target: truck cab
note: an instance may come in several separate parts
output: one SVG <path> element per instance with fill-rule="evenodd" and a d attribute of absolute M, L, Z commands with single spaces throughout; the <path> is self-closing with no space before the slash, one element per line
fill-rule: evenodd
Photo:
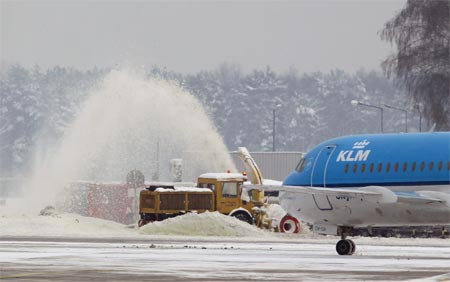
<path fill-rule="evenodd" d="M 253 207 L 260 207 L 264 205 L 264 192 L 256 190 L 253 190 L 249 193 L 243 186 L 245 179 L 244 175 L 237 173 L 207 173 L 199 176 L 197 186 L 200 188 L 208 188 L 214 191 L 215 199 L 215 206 L 217 211 L 224 214 L 228 214 L 250 223 L 253 223 Z"/>

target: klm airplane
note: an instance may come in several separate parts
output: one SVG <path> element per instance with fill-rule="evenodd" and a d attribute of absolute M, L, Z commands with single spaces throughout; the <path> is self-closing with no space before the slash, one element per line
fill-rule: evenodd
<path fill-rule="evenodd" d="M 322 234 L 340 235 L 341 239 L 336 245 L 337 252 L 341 255 L 352 255 L 355 250 L 355 243 L 347 238 L 355 227 L 422 225 L 450 224 L 450 133 L 385 134 L 348 136 L 329 140 L 315 147 L 302 158 L 296 168 L 284 181 L 282 186 L 276 189 L 280 191 L 280 204 L 286 212 L 298 218 L 313 224 L 313 231 Z"/>

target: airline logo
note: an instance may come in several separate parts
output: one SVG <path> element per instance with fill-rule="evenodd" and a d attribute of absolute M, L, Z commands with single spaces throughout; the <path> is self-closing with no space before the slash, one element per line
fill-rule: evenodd
<path fill-rule="evenodd" d="M 353 146 L 353 149 L 363 149 L 368 145 L 371 143 L 365 139 L 366 140 L 364 140 L 360 142 L 355 142 Z"/>
<path fill-rule="evenodd" d="M 341 162 L 366 161 L 370 154 L 371 150 L 365 150 L 366 146 L 367 146 L 371 143 L 365 139 L 365 140 L 359 142 L 355 142 L 353 145 L 352 150 L 341 150 L 338 155 L 336 161 Z"/>

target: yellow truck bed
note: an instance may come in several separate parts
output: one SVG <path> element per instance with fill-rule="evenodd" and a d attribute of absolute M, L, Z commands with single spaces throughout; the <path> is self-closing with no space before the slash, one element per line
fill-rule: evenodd
<path fill-rule="evenodd" d="M 215 211 L 214 202 L 214 195 L 212 191 L 208 189 L 204 189 L 200 188 L 196 190 L 192 188 L 185 191 L 181 190 L 159 189 L 154 191 L 144 190 L 140 191 L 140 213 L 156 214 L 173 213 L 196 211 L 198 212 L 211 211 Z"/>

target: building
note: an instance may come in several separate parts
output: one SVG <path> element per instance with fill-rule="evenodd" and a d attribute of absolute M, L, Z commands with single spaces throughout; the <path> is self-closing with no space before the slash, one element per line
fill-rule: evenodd
<path fill-rule="evenodd" d="M 302 152 L 250 152 L 251 155 L 260 169 L 262 173 L 263 178 L 267 179 L 271 179 L 275 180 L 282 181 L 292 172 L 298 163 L 302 155 Z M 231 152 L 230 153 L 231 156 L 239 172 L 245 170 L 244 166 L 242 162 L 239 157 L 239 151 Z"/>

